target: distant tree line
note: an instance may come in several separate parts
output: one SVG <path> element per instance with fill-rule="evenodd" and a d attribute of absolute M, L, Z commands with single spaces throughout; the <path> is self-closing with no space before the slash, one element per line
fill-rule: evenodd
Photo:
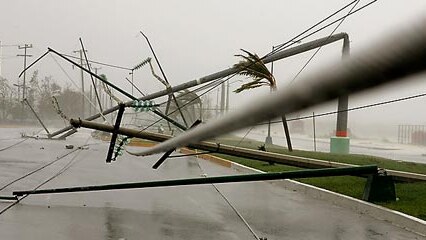
<path fill-rule="evenodd" d="M 82 93 L 72 89 L 71 90 L 70 86 L 62 87 L 51 76 L 39 77 L 38 71 L 34 71 L 30 79 L 27 80 L 25 97 L 29 103 L 43 120 L 62 120 L 59 116 L 57 108 L 54 103 L 52 96 L 56 98 L 59 104 L 60 109 L 65 115 L 72 116 L 79 115 L 82 111 Z M 23 101 L 23 86 L 21 85 L 13 84 L 5 78 L 0 77 L 0 121 L 4 122 L 8 121 L 21 120 L 31 121 L 35 119 L 28 106 Z"/>

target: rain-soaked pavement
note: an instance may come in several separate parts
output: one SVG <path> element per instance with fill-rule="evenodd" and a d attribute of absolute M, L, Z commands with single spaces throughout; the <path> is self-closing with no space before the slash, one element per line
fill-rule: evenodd
<path fill-rule="evenodd" d="M 264 182 L 251 183 L 225 184 L 216 185 L 217 189 L 211 185 L 95 192 L 29 196 L 0 215 L 0 239 L 251 239 L 255 239 L 254 235 L 234 211 L 230 204 L 240 213 L 257 236 L 272 239 L 423 239 L 422 237 L 382 221 L 312 198 L 301 193 L 295 192 Z M 12 191 L 33 189 L 40 185 L 41 189 L 48 188 L 117 183 L 196 177 L 205 173 L 209 176 L 232 174 L 239 174 L 233 170 L 203 160 L 190 157 L 169 159 L 157 171 L 150 168 L 160 156 L 141 157 L 123 156 L 111 164 L 105 164 L 107 144 L 90 138 L 88 132 L 76 134 L 65 141 L 58 141 L 29 139 L 15 146 L 0 152 L 0 196 L 10 196 Z M 21 142 L 17 129 L 0 129 L 0 150 L 15 143 Z M 55 160 L 57 161 L 37 172 L 2 189 L 5 185 L 29 172 Z M 60 157 L 73 150 L 64 149 L 66 144 L 81 145 L 88 142 L 88 149 L 75 151 L 64 157 Z M 0 211 L 6 209 L 13 202 L 0 201 Z M 224 199 L 220 193 L 224 195 L 229 202 Z M 48 179 L 52 180 L 42 185 Z"/>

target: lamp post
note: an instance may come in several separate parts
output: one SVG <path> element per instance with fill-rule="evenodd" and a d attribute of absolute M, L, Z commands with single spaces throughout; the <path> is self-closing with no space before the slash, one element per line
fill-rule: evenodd
<path fill-rule="evenodd" d="M 271 135 L 271 120 L 268 120 L 268 134 L 265 140 L 265 145 L 272 145 L 273 143 Z M 274 63 L 272 60 L 271 65 L 271 71 L 270 69 L 272 76 L 273 74 L 273 63 Z M 274 52 L 275 48 L 275 46 L 272 46 L 272 52 Z M 272 92 L 272 85 L 270 88 L 270 92 Z"/>

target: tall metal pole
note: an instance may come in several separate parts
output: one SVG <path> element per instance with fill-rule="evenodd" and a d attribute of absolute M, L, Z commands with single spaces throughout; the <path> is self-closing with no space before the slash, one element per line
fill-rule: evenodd
<path fill-rule="evenodd" d="M 338 110 L 335 137 L 332 137 L 330 143 L 330 152 L 335 153 L 348 154 L 350 146 L 348 133 L 347 129 L 348 113 L 347 108 L 348 110 L 348 98 L 349 98 L 348 94 L 345 94 L 338 97 Z M 343 38 L 342 59 L 349 57 L 350 46 L 349 37 Z"/>
<path fill-rule="evenodd" d="M 0 40 L 0 78 L 2 75 L 2 45 Z"/>
<path fill-rule="evenodd" d="M 32 44 L 24 44 L 24 46 L 18 46 L 18 49 L 24 49 L 24 54 L 19 54 L 16 56 L 20 56 L 24 57 L 24 69 L 26 69 L 26 58 L 28 57 L 32 57 L 32 55 L 27 55 L 27 48 L 32 48 Z M 24 71 L 23 80 L 22 98 L 22 100 L 26 99 L 26 75 Z M 22 102 L 21 115 L 22 121 L 24 118 L 24 102 Z"/>
<path fill-rule="evenodd" d="M 18 46 L 18 49 L 24 49 L 24 54 L 19 54 L 16 56 L 20 56 L 24 57 L 24 69 L 26 69 L 26 58 L 28 57 L 32 57 L 32 55 L 27 55 L 27 50 L 28 48 L 32 48 L 32 44 L 24 44 L 24 46 Z M 26 97 L 26 75 L 24 71 L 23 78 L 23 88 L 22 99 L 25 99 Z"/>
<path fill-rule="evenodd" d="M 346 111 L 348 108 L 348 96 L 347 94 L 340 97 L 339 96 L 338 103 L 338 112 L 337 117 L 336 136 L 338 137 L 348 137 L 347 126 L 348 111 Z M 344 38 L 342 53 L 342 59 L 349 57 L 349 50 L 350 52 L 349 44 L 349 40 L 348 38 Z"/>
<path fill-rule="evenodd" d="M 103 93 L 102 95 L 103 91 L 101 90 L 97 93 L 99 93 L 99 106 L 102 113 L 103 111 L 103 106 L 102 108 L 103 98 L 102 100 Z M 103 88 L 102 87 L 102 84 L 98 79 L 94 79 L 96 87 L 99 89 Z M 92 67 L 92 68 L 94 71 L 97 76 L 98 74 L 98 70 L 102 68 L 100 67 Z M 95 105 L 96 107 L 96 102 Z"/>
<path fill-rule="evenodd" d="M 271 135 L 271 120 L 268 120 L 268 134 L 265 140 L 265 144 L 270 145 L 274 144 L 273 143 Z M 271 73 L 273 76 L 273 63 L 274 63 L 272 60 L 271 65 Z M 272 51 L 274 51 L 275 50 L 275 46 L 272 46 Z M 272 88 L 271 87 L 270 92 L 272 92 Z"/>
<path fill-rule="evenodd" d="M 217 89 L 216 100 L 216 108 L 215 113 L 216 111 L 216 117 L 219 116 L 219 89 Z"/>
<path fill-rule="evenodd" d="M 220 110 L 220 114 L 223 115 L 224 115 L 225 111 L 225 105 L 226 97 L 225 99 L 226 93 L 226 88 L 225 83 L 224 81 L 221 85 L 221 95 Z"/>
<path fill-rule="evenodd" d="M 227 83 L 226 96 L 226 104 L 225 109 L 226 107 L 226 112 L 229 112 L 229 92 L 230 86 L 230 82 L 228 79 Z"/>
<path fill-rule="evenodd" d="M 84 81 L 84 72 L 82 68 L 81 71 L 81 80 L 82 98 L 82 111 L 81 116 L 84 117 L 85 113 L 85 99 L 84 94 L 85 96 Z M 80 65 L 83 66 L 83 52 L 80 48 L 80 50 L 72 51 L 75 53 L 79 53 L 80 61 Z"/>
<path fill-rule="evenodd" d="M 313 127 L 313 136 L 314 148 L 315 153 L 317 149 L 316 146 L 316 127 L 315 116 L 315 112 L 312 113 Z"/>
<path fill-rule="evenodd" d="M 133 96 L 134 94 L 134 89 L 133 91 L 134 87 L 134 71 L 132 68 L 131 74 L 130 72 L 131 75 L 131 79 L 132 85 L 131 92 Z"/>

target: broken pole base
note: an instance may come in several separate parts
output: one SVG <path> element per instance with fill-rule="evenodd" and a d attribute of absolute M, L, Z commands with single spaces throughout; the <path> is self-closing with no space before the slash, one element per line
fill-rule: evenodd
<path fill-rule="evenodd" d="M 376 174 L 369 176 L 366 183 L 363 195 L 363 200 L 370 202 L 383 202 L 396 201 L 396 197 L 395 186 L 392 176 L 383 176 Z"/>

